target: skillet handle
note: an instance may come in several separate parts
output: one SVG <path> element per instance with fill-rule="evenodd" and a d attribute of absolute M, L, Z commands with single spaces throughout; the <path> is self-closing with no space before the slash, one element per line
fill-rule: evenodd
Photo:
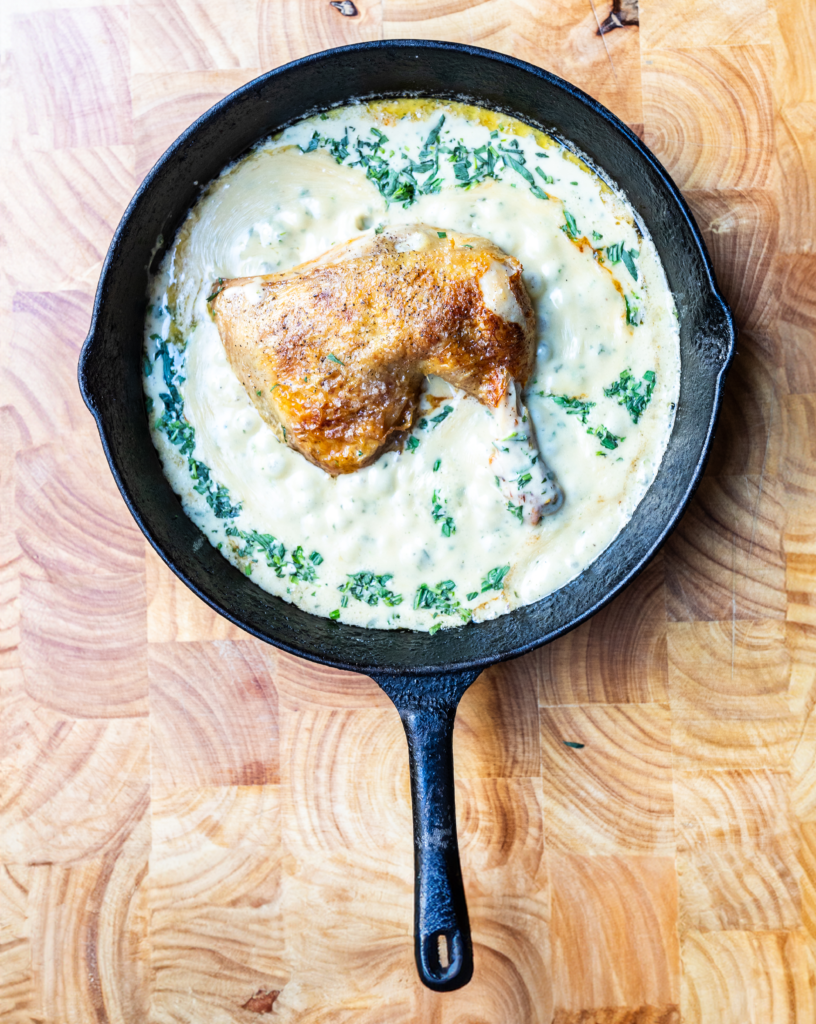
<path fill-rule="evenodd" d="M 408 742 L 413 810 L 415 877 L 415 957 L 420 978 L 427 987 L 437 991 L 453 991 L 467 984 L 473 974 L 473 956 L 468 915 L 461 872 L 456 828 L 452 739 L 454 720 L 459 699 L 478 673 L 428 678 L 380 678 L 376 680 L 391 698 L 399 711 Z"/>

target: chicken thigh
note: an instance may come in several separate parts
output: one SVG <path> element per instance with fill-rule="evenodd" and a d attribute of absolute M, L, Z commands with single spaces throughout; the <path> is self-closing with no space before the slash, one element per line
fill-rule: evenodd
<path fill-rule="evenodd" d="M 520 389 L 530 376 L 535 356 L 535 316 L 521 278 L 521 264 L 484 238 L 422 225 L 405 225 L 367 233 L 287 272 L 216 282 L 210 299 L 212 313 L 231 365 L 262 417 L 284 442 L 331 475 L 354 472 L 401 443 L 413 426 L 425 377 L 434 373 L 496 411 L 498 434 L 510 423 L 525 424 L 522 434 L 514 433 L 513 467 L 525 446 L 530 467 L 519 474 L 508 464 L 498 475 L 531 522 L 560 505 L 560 493 L 538 455 L 531 423 L 521 405 Z M 497 443 L 494 455 L 500 471 L 508 448 Z"/>

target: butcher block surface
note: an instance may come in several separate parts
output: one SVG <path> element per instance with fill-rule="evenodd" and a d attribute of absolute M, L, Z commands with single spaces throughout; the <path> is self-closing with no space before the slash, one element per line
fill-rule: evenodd
<path fill-rule="evenodd" d="M 816 21 L 812 0 L 650 0 L 641 4 L 585 0 L 362 0 L 333 6 L 325 0 L 5 0 L 0 9 L 0 319 L 0 1020 L 5 1024 L 247 1024 L 261 1020 L 330 1024 L 813 1024 L 816 1012 Z M 458 993 L 438 995 L 419 986 L 413 965 L 411 812 L 405 738 L 393 707 L 370 679 L 309 664 L 259 643 L 212 612 L 184 587 L 149 548 L 114 487 L 95 427 L 76 390 L 76 365 L 105 251 L 130 195 L 162 151 L 194 118 L 230 91 L 276 65 L 329 46 L 393 36 L 458 40 L 507 52 L 562 75 L 610 107 L 650 145 L 680 185 L 703 232 L 741 333 L 713 453 L 698 494 L 663 552 L 621 598 L 549 648 L 485 672 L 462 701 L 455 732 L 457 817 L 475 948 L 475 979 Z"/>

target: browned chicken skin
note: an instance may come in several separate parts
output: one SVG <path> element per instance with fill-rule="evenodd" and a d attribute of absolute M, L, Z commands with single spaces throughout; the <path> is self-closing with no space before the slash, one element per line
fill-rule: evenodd
<path fill-rule="evenodd" d="M 330 474 L 350 473 L 376 460 L 383 451 L 399 443 L 414 423 L 424 377 L 434 373 L 494 409 L 506 400 L 514 380 L 524 385 L 533 367 L 535 316 L 521 278 L 521 264 L 485 239 L 422 225 L 410 225 L 373 233 L 335 247 L 320 258 L 283 273 L 217 282 L 211 308 L 230 363 L 263 418 L 289 446 Z"/>

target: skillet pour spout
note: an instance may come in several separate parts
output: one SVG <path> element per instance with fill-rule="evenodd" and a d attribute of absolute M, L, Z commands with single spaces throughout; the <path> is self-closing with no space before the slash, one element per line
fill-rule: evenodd
<path fill-rule="evenodd" d="M 433 41 L 389 40 L 354 45 L 311 55 L 262 75 L 215 105 L 180 136 L 145 178 L 126 211 L 111 244 L 99 282 L 91 325 L 79 361 L 79 389 L 95 418 L 108 462 L 128 508 L 160 557 L 203 601 L 247 632 L 296 656 L 373 677 L 391 698 L 400 713 L 409 746 L 415 838 L 417 964 L 421 980 L 431 988 L 449 992 L 467 983 L 474 967 L 456 837 L 451 737 L 457 702 L 484 667 L 530 652 L 574 628 L 610 601 L 643 569 L 675 527 L 698 483 L 709 452 L 735 339 L 731 314 L 719 292 L 701 235 L 681 194 L 657 159 L 621 121 L 583 92 L 546 71 L 502 54 L 464 45 Z M 676 301 L 680 329 L 681 385 L 674 427 L 656 479 L 625 527 L 593 564 L 558 592 L 495 619 L 429 633 L 365 629 L 313 616 L 260 589 L 207 542 L 183 510 L 163 471 L 151 439 L 141 375 L 148 278 L 204 185 L 258 141 L 305 117 L 350 102 L 407 95 L 462 100 L 509 114 L 562 140 L 624 191 L 655 244 Z"/>

